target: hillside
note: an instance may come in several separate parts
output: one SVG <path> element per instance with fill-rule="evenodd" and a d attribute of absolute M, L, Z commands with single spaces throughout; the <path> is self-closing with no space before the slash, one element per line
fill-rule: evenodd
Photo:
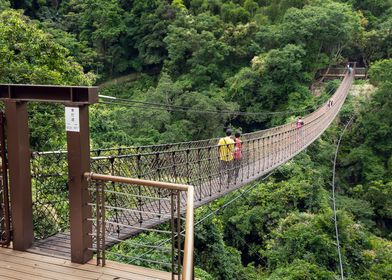
<path fill-rule="evenodd" d="M 202 279 L 291 279 L 338 279 L 340 275 L 334 228 L 331 195 L 332 160 L 338 138 L 348 120 L 354 115 L 353 121 L 343 136 L 337 163 L 337 189 L 338 223 L 345 279 L 392 279 L 392 1 L 364 0 L 138 0 L 129 1 L 108 0 L 0 0 L 0 83 L 75 85 L 104 85 L 99 94 L 124 99 L 123 105 L 118 102 L 96 104 L 90 108 L 91 146 L 97 148 L 156 144 L 205 139 L 222 136 L 226 128 L 250 132 L 284 124 L 310 112 L 326 101 L 340 81 L 327 81 L 316 95 L 310 90 L 321 69 L 353 62 L 369 69 L 369 80 L 356 83 L 338 119 L 320 140 L 275 172 L 270 178 L 255 185 L 248 194 L 225 207 L 220 207 L 241 193 L 236 192 L 197 210 L 196 221 L 214 210 L 218 213 L 196 227 L 195 272 Z M 30 104 L 30 139 L 32 149 L 40 151 L 65 149 L 64 113 L 62 106 Z M 141 237 L 153 241 L 160 239 L 153 234 Z"/>

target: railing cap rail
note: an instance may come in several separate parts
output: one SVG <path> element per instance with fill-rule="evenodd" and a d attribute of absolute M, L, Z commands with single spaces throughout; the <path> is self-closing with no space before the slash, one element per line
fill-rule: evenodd
<path fill-rule="evenodd" d="M 146 186 L 157 187 L 174 190 L 185 191 L 189 189 L 190 185 L 163 182 L 147 180 L 142 179 L 132 178 L 117 176 L 98 174 L 93 172 L 88 172 L 84 173 L 84 175 L 87 180 L 91 180 L 91 179 L 95 180 L 108 181 L 120 183 L 125 183 L 129 184 Z"/>
<path fill-rule="evenodd" d="M 167 189 L 183 191 L 187 191 L 188 193 L 187 197 L 186 218 L 185 232 L 184 251 L 182 279 L 187 280 L 193 279 L 193 261 L 194 239 L 194 188 L 192 185 L 188 185 L 146 180 L 115 176 L 99 174 L 91 172 L 85 172 L 84 175 L 87 180 L 95 180 L 108 181 L 122 183 L 133 184 L 146 186 L 159 187 Z"/>

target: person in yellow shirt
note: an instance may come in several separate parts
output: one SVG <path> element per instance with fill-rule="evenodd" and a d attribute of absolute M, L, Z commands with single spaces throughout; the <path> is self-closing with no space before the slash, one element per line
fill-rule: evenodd
<path fill-rule="evenodd" d="M 226 137 L 222 137 L 218 142 L 219 156 L 220 163 L 219 167 L 220 175 L 220 180 L 221 186 L 222 186 L 225 180 L 226 175 L 227 173 L 227 186 L 229 185 L 231 180 L 233 170 L 233 162 L 234 156 L 233 158 L 234 146 L 234 141 L 231 137 L 232 133 L 232 129 L 227 129 L 226 132 Z"/>

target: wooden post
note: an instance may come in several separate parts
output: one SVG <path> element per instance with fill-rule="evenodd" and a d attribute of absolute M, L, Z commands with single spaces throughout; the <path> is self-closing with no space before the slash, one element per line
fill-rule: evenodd
<path fill-rule="evenodd" d="M 33 237 L 32 208 L 32 197 L 30 167 L 30 157 L 28 127 L 28 118 L 26 102 L 30 101 L 68 104 L 79 111 L 79 121 L 75 127 L 70 127 L 67 132 L 69 185 L 71 237 L 71 261 L 83 264 L 92 258 L 92 253 L 89 249 L 92 245 L 92 239 L 89 235 L 93 224 L 86 219 L 91 218 L 91 208 L 88 204 L 90 200 L 86 181 L 83 176 L 84 172 L 89 172 L 90 168 L 88 105 L 98 102 L 98 87 L 77 87 L 42 85 L 30 85 L 0 84 L 0 100 L 5 102 L 6 106 L 7 128 L 9 155 L 9 166 L 11 194 L 11 203 L 13 230 L 14 237 L 13 248 L 17 250 L 25 250 L 32 245 Z"/>
<path fill-rule="evenodd" d="M 31 247 L 33 239 L 32 196 L 30 166 L 30 157 L 29 138 L 27 106 L 26 102 L 5 101 L 5 111 L 7 120 L 8 154 L 10 187 L 12 220 L 13 228 L 13 249 L 17 250 L 24 251 Z"/>
<path fill-rule="evenodd" d="M 91 201 L 88 189 L 88 184 L 84 176 L 84 172 L 90 172 L 90 156 L 89 133 L 89 124 L 88 105 L 83 105 L 76 107 L 71 107 L 78 111 L 80 128 L 73 131 L 67 131 L 68 164 L 69 182 L 70 217 L 71 243 L 71 261 L 78 263 L 86 263 L 92 258 L 93 252 L 88 249 L 92 247 L 92 237 L 88 234 L 92 232 L 92 223 L 86 219 L 93 217 L 91 216 L 92 210 L 88 203 Z"/>

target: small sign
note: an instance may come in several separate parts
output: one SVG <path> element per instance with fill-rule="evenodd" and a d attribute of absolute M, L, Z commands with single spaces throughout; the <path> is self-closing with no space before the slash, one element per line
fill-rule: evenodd
<path fill-rule="evenodd" d="M 79 113 L 79 108 L 77 107 L 65 107 L 65 117 L 66 131 L 79 132 L 80 132 Z"/>

